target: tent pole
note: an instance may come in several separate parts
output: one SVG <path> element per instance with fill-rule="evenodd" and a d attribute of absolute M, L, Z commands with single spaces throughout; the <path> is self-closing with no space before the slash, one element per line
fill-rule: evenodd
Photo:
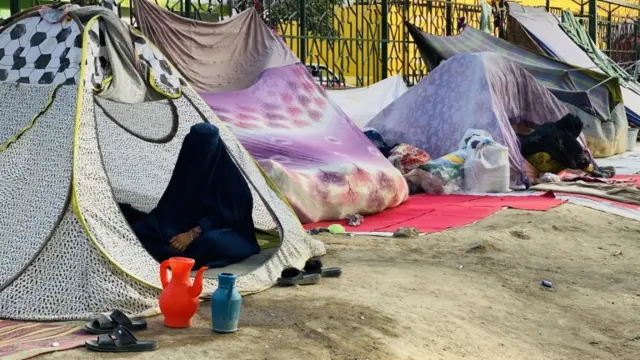
<path fill-rule="evenodd" d="M 452 0 L 445 0 L 445 36 L 449 36 L 453 35 L 453 17 Z"/>
<path fill-rule="evenodd" d="M 10 11 L 11 15 L 14 15 L 20 12 L 20 0 L 10 0 Z"/>
<path fill-rule="evenodd" d="M 299 9 L 298 27 L 299 43 L 298 56 L 301 61 L 301 63 L 306 65 L 307 40 L 306 19 L 306 5 L 305 0 L 299 0 Z"/>
<path fill-rule="evenodd" d="M 597 15 L 597 0 L 589 0 L 589 34 L 590 36 L 596 44 L 598 43 L 597 36 L 597 29 L 598 25 L 597 20 L 598 22 Z"/>
<path fill-rule="evenodd" d="M 381 79 L 386 79 L 388 71 L 388 43 L 389 37 L 388 32 L 389 28 L 388 19 L 388 14 L 389 10 L 388 5 L 388 0 L 382 0 L 382 7 L 381 11 L 382 15 L 381 22 L 381 35 L 382 39 L 381 46 L 381 61 L 382 59 Z"/>

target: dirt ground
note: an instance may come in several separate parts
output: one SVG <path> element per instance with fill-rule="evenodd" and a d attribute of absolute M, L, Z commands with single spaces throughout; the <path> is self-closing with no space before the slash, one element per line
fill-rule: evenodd
<path fill-rule="evenodd" d="M 593 359 L 640 360 L 640 223 L 573 205 L 564 205 L 547 212 L 505 210 L 469 227 L 411 239 L 324 236 L 329 254 L 322 259 L 326 266 L 341 266 L 345 272 L 341 279 L 323 279 L 322 284 L 293 288 L 276 288 L 244 298 L 240 332 L 232 335 L 217 335 L 210 332 L 208 303 L 203 304 L 192 328 L 178 331 L 163 328 L 161 316 L 150 319 L 150 329 L 138 335 L 139 339 L 157 339 L 162 349 L 152 353 L 118 355 L 89 353 L 81 349 L 45 355 L 45 359 L 128 358 L 151 359 L 270 359 L 283 360 L 304 359 L 385 360 L 414 359 L 419 360 L 458 359 L 516 360 Z M 542 279 L 554 282 L 551 290 L 539 286 Z"/>

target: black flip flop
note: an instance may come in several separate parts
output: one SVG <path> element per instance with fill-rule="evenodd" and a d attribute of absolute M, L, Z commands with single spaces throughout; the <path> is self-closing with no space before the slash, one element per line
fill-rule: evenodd
<path fill-rule="evenodd" d="M 317 284 L 321 279 L 321 274 L 313 274 L 307 273 L 295 268 L 287 268 L 282 271 L 281 276 L 277 281 L 278 284 L 283 286 L 302 285 L 308 285 Z"/>
<path fill-rule="evenodd" d="M 139 331 L 147 329 L 147 323 L 144 319 L 136 318 L 131 319 L 119 310 L 114 310 L 111 314 L 107 315 L 102 314 L 93 320 L 86 323 L 85 326 L 85 330 L 91 333 L 98 334 L 105 334 L 113 332 L 115 328 L 119 325 L 131 331 Z"/>
<path fill-rule="evenodd" d="M 323 277 L 339 277 L 342 275 L 342 271 L 340 267 L 323 268 L 322 262 L 319 260 L 310 259 L 305 263 L 304 272 L 312 274 L 319 274 Z"/>
<path fill-rule="evenodd" d="M 88 350 L 100 352 L 138 352 L 153 351 L 159 348 L 156 340 L 137 340 L 131 332 L 122 326 L 117 326 L 114 332 L 109 334 L 102 334 L 98 336 L 97 340 L 86 340 L 85 345 Z"/>

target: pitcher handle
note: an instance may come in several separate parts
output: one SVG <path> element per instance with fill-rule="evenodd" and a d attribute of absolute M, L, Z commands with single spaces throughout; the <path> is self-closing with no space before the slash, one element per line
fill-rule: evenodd
<path fill-rule="evenodd" d="M 164 260 L 160 265 L 160 277 L 163 290 L 169 283 L 167 271 L 170 264 L 170 260 Z"/>

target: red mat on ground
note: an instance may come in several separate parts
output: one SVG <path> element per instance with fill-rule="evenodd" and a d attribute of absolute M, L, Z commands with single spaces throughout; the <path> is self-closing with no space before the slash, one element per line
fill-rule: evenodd
<path fill-rule="evenodd" d="M 360 226 L 355 227 L 347 226 L 347 220 L 307 224 L 303 224 L 305 229 L 310 229 L 318 227 L 327 227 L 332 224 L 342 224 L 348 232 L 393 232 L 402 227 L 416 227 L 422 232 L 430 233 L 468 225 L 483 219 L 506 207 L 523 210 L 546 211 L 563 203 L 565 201 L 556 199 L 552 192 L 539 195 L 523 196 L 487 196 L 465 195 L 431 195 L 423 194 L 410 196 L 407 201 L 395 208 L 386 210 L 380 213 L 366 217 Z"/>

